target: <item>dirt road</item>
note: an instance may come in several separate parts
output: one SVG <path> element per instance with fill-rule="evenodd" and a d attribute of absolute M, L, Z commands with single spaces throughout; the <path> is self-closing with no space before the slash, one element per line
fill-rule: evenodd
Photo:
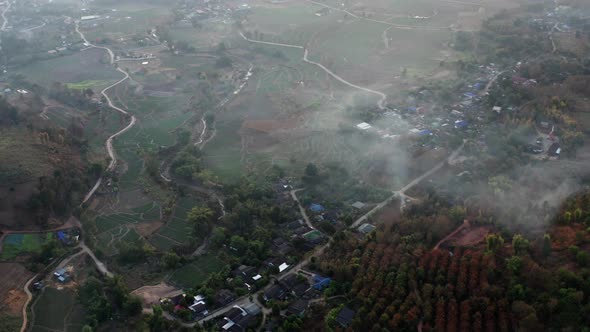
<path fill-rule="evenodd" d="M 318 67 L 337 80 L 346 85 L 353 88 L 379 96 L 380 100 L 378 101 L 377 106 L 382 110 L 386 109 L 384 105 L 387 98 L 387 95 L 381 92 L 364 87 L 359 86 L 352 83 L 344 79 L 330 70 L 320 63 L 309 60 L 308 57 L 309 50 L 305 47 L 300 45 L 294 45 L 278 43 L 260 41 L 247 38 L 241 31 L 240 36 L 245 40 L 249 42 L 263 44 L 286 47 L 302 49 L 304 50 L 303 58 L 302 60 L 307 63 L 312 64 Z"/>
<path fill-rule="evenodd" d="M 6 1 L 7 6 L 4 8 L 1 14 L 1 16 L 3 20 L 2 26 L 0 28 L 1 31 L 6 31 L 6 28 L 8 24 L 8 20 L 6 17 L 6 13 L 10 10 L 11 6 L 11 2 L 10 1 Z"/>
<path fill-rule="evenodd" d="M 301 188 L 302 189 L 297 189 L 289 191 L 292 198 L 298 205 L 300 212 L 306 223 L 311 229 L 315 229 L 315 228 L 311 222 L 304 208 L 301 204 L 297 197 L 296 193 L 305 189 Z"/>
<path fill-rule="evenodd" d="M 36 279 L 38 275 L 36 275 L 32 277 L 32 278 L 28 280 L 24 287 L 24 291 L 27 295 L 27 299 L 24 304 L 22 310 L 23 320 L 20 332 L 22 332 L 26 331 L 27 326 L 28 322 L 27 310 L 28 306 L 32 299 L 32 294 L 29 289 L 31 282 L 32 282 Z"/>
<path fill-rule="evenodd" d="M 405 200 L 405 192 L 412 188 L 421 182 L 428 177 L 429 177 L 439 170 L 447 164 L 455 159 L 463 149 L 465 145 L 465 141 L 456 149 L 445 159 L 436 165 L 431 169 L 413 180 L 401 189 L 398 191 L 394 191 L 393 195 L 387 198 L 387 199 L 380 203 L 364 215 L 357 219 L 349 228 L 355 228 L 367 221 L 370 216 L 383 208 L 392 201 L 397 198 L 402 198 L 400 199 Z M 403 207 L 403 204 L 400 204 L 400 207 Z"/>
<path fill-rule="evenodd" d="M 108 173 L 116 167 L 117 159 L 113 146 L 113 140 L 130 129 L 136 124 L 137 120 L 135 116 L 131 115 L 129 124 L 121 130 L 107 138 L 105 143 L 108 154 L 111 160 L 106 170 Z M 115 83 L 105 88 L 101 91 L 101 95 L 105 98 L 109 107 L 125 115 L 129 115 L 128 112 L 114 105 L 111 99 L 107 93 L 107 91 L 115 87 L 129 79 L 129 74 L 120 68 L 115 69 L 124 75 L 124 77 Z M 89 42 L 79 28 L 79 22 L 76 21 L 75 26 L 75 30 L 88 48 L 96 48 L 105 50 L 109 55 L 110 63 L 112 66 L 115 62 L 115 57 L 113 51 L 107 47 L 97 46 Z M 101 176 L 97 181 L 93 187 L 87 194 L 82 202 L 82 204 L 86 203 L 100 186 L 104 177 Z"/>

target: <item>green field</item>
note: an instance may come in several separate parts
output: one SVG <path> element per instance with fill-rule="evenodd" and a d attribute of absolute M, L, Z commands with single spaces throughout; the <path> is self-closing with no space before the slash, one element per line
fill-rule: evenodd
<path fill-rule="evenodd" d="M 98 216 L 95 220 L 97 244 L 100 249 L 108 255 L 113 255 L 117 254 L 117 250 L 118 244 L 122 242 L 131 243 L 139 240 L 140 236 L 132 226 L 140 223 L 156 221 L 160 219 L 160 206 L 153 202 L 132 208 L 130 213 L 124 213 L 106 214 Z"/>
<path fill-rule="evenodd" d="M 197 260 L 178 269 L 171 275 L 170 280 L 173 283 L 185 288 L 189 288 L 194 287 L 206 281 L 210 273 L 217 272 L 221 270 L 226 264 L 217 257 L 213 255 L 204 255 L 197 258 Z"/>
<path fill-rule="evenodd" d="M 83 311 L 77 303 L 75 293 L 69 289 L 58 290 L 54 288 L 46 287 L 42 292 L 38 299 L 33 304 L 32 309 L 34 316 L 34 321 L 31 330 L 35 332 L 44 332 L 53 330 L 68 331 L 81 331 L 84 324 L 85 315 Z"/>
<path fill-rule="evenodd" d="M 56 81 L 64 83 L 71 82 L 97 81 L 104 82 L 113 82 L 121 78 L 121 74 L 116 71 L 112 66 L 100 62 L 107 58 L 107 54 L 104 50 L 96 49 L 91 49 L 85 51 L 76 53 L 72 55 L 60 57 L 48 60 L 35 62 L 17 70 L 17 73 L 24 75 L 30 81 L 40 85 L 48 87 Z"/>
<path fill-rule="evenodd" d="M 36 234 L 10 234 L 6 236 L 2 244 L 2 251 L 0 257 L 0 259 L 5 260 L 13 259 L 19 255 L 23 254 L 38 253 L 44 243 L 54 238 L 54 233 L 44 233 L 40 234 L 34 233 Z"/>
<path fill-rule="evenodd" d="M 199 201 L 190 196 L 179 198 L 172 217 L 166 224 L 162 227 L 150 238 L 150 242 L 157 248 L 164 251 L 168 250 L 175 246 L 184 245 L 188 244 L 192 238 L 192 232 L 193 228 L 191 224 L 186 220 L 186 216 L 189 210 L 196 206 L 201 205 Z"/>
<path fill-rule="evenodd" d="M 66 83 L 66 86 L 71 89 L 84 90 L 82 89 L 94 88 L 98 86 L 107 86 L 112 83 L 111 81 L 99 80 L 86 80 L 81 82 L 73 83 Z"/>

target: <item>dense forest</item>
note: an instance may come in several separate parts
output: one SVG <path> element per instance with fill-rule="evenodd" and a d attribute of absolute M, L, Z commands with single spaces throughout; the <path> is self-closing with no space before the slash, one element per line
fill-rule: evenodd
<path fill-rule="evenodd" d="M 583 222 L 587 219 L 590 194 L 583 194 L 567 202 L 547 233 L 537 238 L 527 238 L 519 234 L 513 235 L 511 240 L 498 233 L 491 234 L 477 246 L 432 249 L 424 240 L 436 225 L 436 215 L 406 214 L 399 223 L 382 226 L 366 240 L 351 236 L 336 237 L 331 249 L 317 264 L 317 268 L 335 278 L 338 286 L 331 287 L 347 297 L 348 306 L 357 311 L 349 330 L 396 331 L 415 331 L 418 326 L 424 331 L 536 331 L 560 329 L 579 330 L 583 326 L 590 326 L 590 271 L 587 251 L 589 242 L 588 232 Z M 340 326 L 327 319 L 327 329 L 341 330 Z"/>

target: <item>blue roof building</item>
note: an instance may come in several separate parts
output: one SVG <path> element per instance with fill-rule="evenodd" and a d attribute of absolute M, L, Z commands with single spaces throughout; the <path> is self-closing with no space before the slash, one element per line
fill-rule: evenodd
<path fill-rule="evenodd" d="M 423 130 L 419 132 L 419 136 L 425 136 L 432 135 L 432 132 L 430 130 L 426 129 L 424 130 Z"/>
<path fill-rule="evenodd" d="M 322 205 L 313 203 L 310 206 L 310 210 L 314 212 L 319 213 L 323 212 L 325 209 Z"/>
<path fill-rule="evenodd" d="M 313 280 L 313 285 L 312 287 L 317 290 L 321 290 L 329 286 L 330 282 L 331 282 L 331 278 L 319 276 L 320 275 L 314 275 Z"/>
<path fill-rule="evenodd" d="M 468 126 L 468 122 L 466 120 L 462 120 L 460 121 L 456 121 L 455 124 L 455 128 L 460 129 L 464 129 Z"/>

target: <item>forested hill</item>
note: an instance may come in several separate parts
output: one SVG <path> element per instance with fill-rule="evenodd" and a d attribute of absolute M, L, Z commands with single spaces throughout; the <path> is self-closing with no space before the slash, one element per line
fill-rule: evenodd
<path fill-rule="evenodd" d="M 337 331 L 344 329 L 334 320 L 344 304 L 356 312 L 348 331 L 368 330 L 375 331 L 425 331 L 535 331 L 568 329 L 579 330 L 583 326 L 590 326 L 590 285 L 588 219 L 589 193 L 575 197 L 566 203 L 546 234 L 530 238 L 517 234 L 511 237 L 495 228 L 478 245 L 466 247 L 456 246 L 444 246 L 436 250 L 427 244 L 426 237 L 437 227 L 436 220 L 441 216 L 406 215 L 401 222 L 382 226 L 365 240 L 352 236 L 337 237 L 330 251 L 313 266 L 336 279 L 325 296 L 343 295 L 347 299 L 326 314 L 326 328 Z M 471 224 L 476 227 L 480 224 L 474 219 Z"/>

